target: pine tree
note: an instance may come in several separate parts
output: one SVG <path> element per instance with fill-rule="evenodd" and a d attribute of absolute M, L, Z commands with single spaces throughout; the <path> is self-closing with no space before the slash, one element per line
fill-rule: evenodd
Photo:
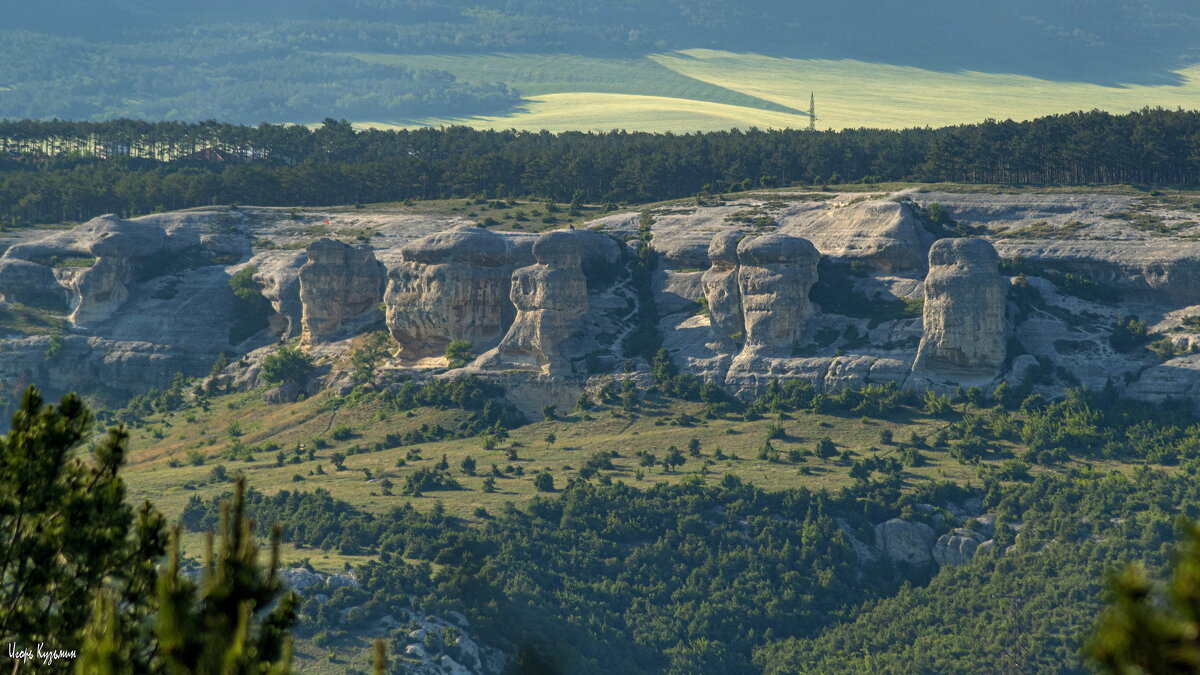
<path fill-rule="evenodd" d="M 252 522 L 244 513 L 244 480 L 238 479 L 232 501 L 222 505 L 220 549 L 214 555 L 212 534 L 208 537 L 204 574 L 198 583 L 183 575 L 180 569 L 179 529 L 174 530 L 169 561 L 158 583 L 158 615 L 155 629 L 160 657 L 169 672 L 194 674 L 241 673 L 290 673 L 291 641 L 287 631 L 296 619 L 297 596 L 293 593 L 283 594 L 282 584 L 277 575 L 280 531 L 277 526 L 273 533 L 269 566 L 265 570 L 259 562 L 259 551 L 252 534 Z"/>
<path fill-rule="evenodd" d="M 1141 565 L 1130 564 L 1111 582 L 1112 600 L 1102 615 L 1086 648 L 1088 654 L 1104 671 L 1116 673 L 1179 673 L 1200 671 L 1200 524 L 1188 523 L 1182 529 L 1179 552 L 1171 578 L 1163 588 L 1156 588 Z"/>
<path fill-rule="evenodd" d="M 88 452 L 79 448 L 91 434 L 92 416 L 80 398 L 68 393 L 57 406 L 45 404 L 36 388 L 28 387 L 12 420 L 12 430 L 0 440 L 0 639 L 52 645 L 79 644 L 92 609 L 95 592 L 102 587 L 115 598 L 109 630 L 115 634 L 125 634 L 143 618 L 154 580 L 154 562 L 162 555 L 165 541 L 162 516 L 147 503 L 136 512 L 125 502 L 125 488 L 118 472 L 124 461 L 128 436 L 121 428 L 113 429 Z M 144 653 L 131 651 L 123 655 L 127 662 L 144 661 Z"/>

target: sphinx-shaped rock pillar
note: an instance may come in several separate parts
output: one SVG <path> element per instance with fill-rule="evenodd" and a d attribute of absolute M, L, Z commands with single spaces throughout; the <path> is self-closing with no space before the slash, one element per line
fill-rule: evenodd
<path fill-rule="evenodd" d="M 914 366 L 915 372 L 956 375 L 996 376 L 1003 363 L 1006 354 L 1005 313 L 1007 284 L 998 271 L 998 255 L 990 243 L 982 239 L 966 238 L 962 239 L 942 239 L 934 243 L 929 252 L 929 271 L 924 283 L 923 335 Z"/>
<path fill-rule="evenodd" d="M 513 311 L 508 295 L 510 275 L 508 246 L 502 237 L 485 229 L 474 227 L 462 227 L 420 239 L 402 248 L 402 263 L 390 271 L 384 301 L 388 330 L 398 343 L 405 359 L 441 355 L 450 341 L 469 340 L 475 349 L 485 349 L 496 344 L 512 319 Z"/>
<path fill-rule="evenodd" d="M 738 266 L 737 277 L 745 336 L 744 352 L 758 356 L 789 356 L 813 310 L 808 294 L 816 281 L 820 254 L 808 240 L 779 233 L 743 238 L 737 246 Z"/>
<path fill-rule="evenodd" d="M 745 327 L 743 321 L 741 295 L 738 283 L 739 262 L 737 248 L 741 235 L 735 231 L 715 235 L 708 249 L 711 266 L 702 276 L 701 281 L 707 303 L 711 327 L 717 339 L 726 345 L 741 345 L 745 336 Z"/>
<path fill-rule="evenodd" d="M 308 261 L 298 271 L 302 309 L 302 343 L 309 344 L 320 341 L 323 337 L 334 334 L 349 320 L 376 309 L 382 298 L 384 279 L 384 270 L 369 247 L 356 247 L 327 238 L 323 238 L 310 243 L 307 248 Z"/>
<path fill-rule="evenodd" d="M 166 242 L 166 233 L 158 226 L 121 220 L 111 215 L 98 218 L 97 237 L 88 250 L 96 257 L 96 262 L 76 278 L 73 287 L 76 297 L 76 304 L 70 318 L 73 325 L 86 330 L 110 319 L 129 297 L 128 284 L 133 283 L 135 261 L 162 251 Z"/>
<path fill-rule="evenodd" d="M 579 330 L 582 318 L 588 309 L 587 281 L 581 267 L 583 254 L 578 237 L 568 230 L 544 234 L 535 241 L 531 252 L 538 263 L 515 270 L 512 275 L 510 298 L 517 311 L 515 320 L 496 349 L 482 359 L 484 367 L 491 369 L 514 369 L 535 370 L 547 373 L 570 372 L 570 364 L 560 350 L 561 344 Z"/>

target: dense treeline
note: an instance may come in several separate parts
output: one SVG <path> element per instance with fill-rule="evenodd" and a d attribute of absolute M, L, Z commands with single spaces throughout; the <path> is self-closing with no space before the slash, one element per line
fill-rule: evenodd
<path fill-rule="evenodd" d="M 1200 112 L 1149 109 L 1124 115 L 1095 112 L 1052 116 L 1028 122 L 994 122 L 934 129 L 822 132 L 749 130 L 700 134 L 495 132 L 459 128 L 355 132 L 347 123 L 328 120 L 318 129 L 276 125 L 249 127 L 219 124 L 145 123 L 124 120 L 102 123 L 10 121 L 0 125 L 0 202 L 0 223 L 77 220 L 109 212 L 127 215 L 221 203 L 268 205 L 322 205 L 479 195 L 548 197 L 567 202 L 577 194 L 588 201 L 645 202 L 712 192 L 806 184 L 903 180 L 977 183 L 1194 185 L 1200 182 Z M 203 157 L 205 149 L 217 149 L 219 158 Z M 157 161 L 182 154 L 192 156 L 172 161 Z"/>
<path fill-rule="evenodd" d="M 607 488 L 576 481 L 557 499 L 536 499 L 524 510 L 512 508 L 490 519 L 483 528 L 468 527 L 437 509 L 423 514 L 408 506 L 374 519 L 323 493 L 250 495 L 248 512 L 262 519 L 279 517 L 304 540 L 339 539 L 337 523 L 372 544 L 381 561 L 358 569 L 362 587 L 338 589 L 328 601 L 310 599 L 301 610 L 303 631 L 357 631 L 402 607 L 460 610 L 487 628 L 490 637 L 533 648 L 559 672 L 749 672 L 751 648 L 772 638 L 811 635 L 863 600 L 894 592 L 905 581 L 922 582 L 926 574 L 877 562 L 863 575 L 849 536 L 834 519 L 863 528 L 868 518 L 883 518 L 896 512 L 893 505 L 933 497 L 933 491 L 905 497 L 890 489 L 835 496 L 802 490 L 770 494 L 729 477 L 719 485 L 661 485 L 647 492 L 619 484 Z M 184 521 L 193 527 L 211 525 L 213 505 L 192 503 Z M 401 653 L 406 643 L 400 632 L 394 647 Z M 426 564 L 434 564 L 442 571 L 432 576 Z M 958 496 L 956 488 L 936 488 Z"/>
<path fill-rule="evenodd" d="M 988 487 L 984 506 L 998 514 L 997 547 L 964 566 L 942 570 L 926 587 L 906 587 L 894 596 L 860 608 L 854 620 L 829 629 L 817 638 L 780 641 L 756 651 L 755 664 L 768 673 L 951 672 L 1087 672 L 1079 653 L 1103 599 L 1104 579 L 1124 562 L 1136 558 L 1157 569 L 1167 561 L 1174 536 L 1174 521 L 1181 513 L 1194 519 L 1200 491 L 1194 477 L 1140 468 L 1130 475 L 1089 473 L 1061 476 L 1043 475 L 1030 484 Z"/>

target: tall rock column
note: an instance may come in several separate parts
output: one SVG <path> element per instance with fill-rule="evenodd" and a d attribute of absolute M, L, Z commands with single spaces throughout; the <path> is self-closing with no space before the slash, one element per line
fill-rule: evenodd
<path fill-rule="evenodd" d="M 924 283 L 925 294 L 922 337 L 913 371 L 929 374 L 991 376 L 997 375 L 1005 357 L 1005 310 L 1007 285 L 998 270 L 998 255 L 990 243 L 982 239 L 966 238 L 962 239 L 942 239 L 934 243 L 929 252 L 929 271 Z"/>
<path fill-rule="evenodd" d="M 405 358 L 418 358 L 441 355 L 450 341 L 467 340 L 478 350 L 490 348 L 502 337 L 514 314 L 508 295 L 511 270 L 507 243 L 500 235 L 478 227 L 461 227 L 420 239 L 402 248 L 402 263 L 389 272 L 389 280 L 384 299 L 387 326 Z"/>
<path fill-rule="evenodd" d="M 701 281 L 708 307 L 711 328 L 718 339 L 725 345 L 741 344 L 745 337 L 745 328 L 742 315 L 743 311 L 738 279 L 739 265 L 737 249 L 741 235 L 736 232 L 725 232 L 714 236 L 708 250 L 711 266 L 703 273 Z"/>
<path fill-rule="evenodd" d="M 579 330 L 582 318 L 588 309 L 587 281 L 581 267 L 582 251 L 579 238 L 567 230 L 544 234 L 535 241 L 532 251 L 537 263 L 514 271 L 512 275 L 510 298 L 517 311 L 514 322 L 494 352 L 484 358 L 487 368 L 514 368 L 536 370 L 548 373 L 570 372 L 570 364 L 560 350 L 561 344 Z"/>
<path fill-rule="evenodd" d="M 371 248 L 364 246 L 357 247 L 323 237 L 310 243 L 307 248 L 308 261 L 298 271 L 302 309 L 302 343 L 311 344 L 337 332 L 349 320 L 377 308 L 383 296 L 384 271 Z"/>
<path fill-rule="evenodd" d="M 768 234 L 744 239 L 736 246 L 739 265 L 737 275 L 745 332 L 745 354 L 756 356 L 789 356 L 803 329 L 805 320 L 812 315 L 813 309 L 808 294 L 817 279 L 817 269 L 821 254 L 807 239 L 781 234 Z"/>

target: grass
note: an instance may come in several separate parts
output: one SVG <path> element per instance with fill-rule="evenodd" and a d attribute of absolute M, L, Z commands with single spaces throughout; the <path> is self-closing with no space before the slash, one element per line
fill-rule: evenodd
<path fill-rule="evenodd" d="M 733 473 L 770 491 L 798 487 L 834 490 L 852 484 L 847 461 L 806 456 L 801 462 L 770 462 L 756 458 L 771 425 L 781 423 L 786 435 L 771 442 L 786 457 L 789 450 L 813 450 L 818 439 L 827 436 L 853 459 L 896 454 L 898 446 L 880 442 L 881 431 L 889 429 L 899 444 L 915 433 L 926 438 L 947 423 L 907 407 L 883 420 L 799 412 L 776 419 L 749 421 L 738 419 L 701 420 L 691 427 L 671 424 L 682 412 L 700 418 L 700 403 L 648 401 L 645 410 L 635 416 L 606 409 L 553 421 L 541 421 L 518 428 L 494 450 L 484 450 L 480 438 L 465 438 L 349 455 L 350 446 L 369 448 L 386 435 L 428 424 L 454 428 L 465 416 L 459 411 L 429 409 L 388 414 L 376 403 L 330 410 L 330 392 L 294 404 L 266 405 L 257 391 L 216 398 L 207 413 L 195 409 L 156 417 L 132 432 L 130 462 L 125 472 L 132 500 L 150 499 L 174 519 L 194 493 L 205 497 L 229 491 L 229 483 L 208 483 L 213 466 L 223 463 L 229 474 L 245 471 L 253 488 L 263 491 L 328 489 L 334 496 L 369 512 L 384 513 L 407 502 L 422 510 L 441 502 L 449 514 L 476 523 L 478 507 L 497 514 L 507 502 L 523 503 L 539 494 L 532 484 L 537 471 L 550 470 L 560 489 L 594 453 L 617 451 L 611 478 L 644 488 L 700 475 L 709 482 Z M 273 442 L 289 454 L 296 445 L 323 436 L 330 446 L 317 451 L 315 459 L 276 467 L 275 452 L 261 453 L 251 462 L 219 458 L 232 441 L 226 430 L 234 420 L 243 431 L 240 441 L 247 445 Z M 926 465 L 905 470 L 909 488 L 928 480 L 978 481 L 977 468 L 952 458 L 946 450 L 923 448 Z M 405 476 L 421 468 L 432 468 L 444 455 L 463 489 L 408 497 L 399 494 Z M 700 439 L 702 457 L 688 457 L 685 465 L 673 472 L 639 466 L 637 452 L 644 450 L 662 459 L 672 444 L 684 451 L 690 438 Z M 485 494 L 482 485 L 492 466 L 521 468 L 523 475 L 506 474 L 496 479 L 498 492 Z M 168 466 L 172 458 L 184 460 L 189 449 L 209 457 L 203 465 Z M 354 437 L 341 442 L 331 441 L 329 431 L 343 424 L 354 430 Z M 458 467 L 467 455 L 477 460 L 476 476 L 464 476 Z M 285 561 L 308 557 L 317 565 L 314 551 L 285 551 Z M 395 495 L 383 495 L 378 480 L 386 475 L 395 485 Z M 343 471 L 335 471 L 330 458 L 335 451 L 346 454 Z M 416 446 L 422 457 L 396 466 Z M 1097 468 L 1119 468 L 1118 462 L 1091 461 Z M 509 447 L 517 448 L 517 461 L 506 458 Z M 545 440 L 551 432 L 557 437 L 552 445 Z M 366 480 L 363 469 L 370 469 L 373 480 Z M 321 465 L 325 475 L 315 475 L 316 465 Z M 1019 451 L 1016 446 L 999 444 L 1004 449 Z M 343 560 L 331 559 L 327 562 L 335 567 Z M 726 459 L 715 458 L 718 447 Z"/>
<path fill-rule="evenodd" d="M 360 53 L 351 55 L 369 63 L 444 70 L 454 73 L 458 80 L 469 83 L 484 84 L 503 82 L 526 96 L 581 92 L 636 95 L 700 101 L 785 113 L 800 114 L 798 110 L 681 74 L 651 59 L 641 58 L 609 58 L 562 54 L 482 54 L 462 56 L 442 55 L 400 55 Z"/>
<path fill-rule="evenodd" d="M 52 335 L 65 333 L 68 327 L 67 320 L 63 314 L 47 309 L 14 302 L 0 303 L 0 335 L 7 336 L 31 336 L 51 334 Z"/>
<path fill-rule="evenodd" d="M 607 93 L 572 92 L 529 96 L 524 105 L 507 115 L 460 118 L 427 119 L 412 123 L 392 124 L 374 121 L 361 122 L 357 126 L 367 128 L 400 128 L 418 126 L 463 125 L 486 129 L 513 129 L 531 131 L 609 131 L 615 129 L 658 132 L 718 131 L 736 127 L 789 128 L 803 127 L 807 118 L 792 114 L 683 98 Z"/>
<path fill-rule="evenodd" d="M 895 128 L 948 125 L 994 119 L 1024 119 L 1081 109 L 1125 112 L 1149 106 L 1193 108 L 1200 95 L 1200 65 L 1177 71 L 1183 84 L 1108 86 L 1075 82 L 1059 82 L 1003 73 L 945 72 L 849 60 L 790 59 L 700 49 L 651 55 L 640 59 L 610 59 L 563 55 L 497 54 L 462 56 L 355 54 L 366 61 L 448 70 L 466 82 L 505 82 L 526 96 L 526 104 L 509 113 L 485 117 L 364 121 L 360 125 L 377 127 L 464 124 L 481 128 L 548 129 L 552 131 L 585 130 L 707 131 L 734 127 L 803 128 L 808 124 L 809 95 L 815 93 L 819 129 L 840 129 L 864 127 Z"/>

